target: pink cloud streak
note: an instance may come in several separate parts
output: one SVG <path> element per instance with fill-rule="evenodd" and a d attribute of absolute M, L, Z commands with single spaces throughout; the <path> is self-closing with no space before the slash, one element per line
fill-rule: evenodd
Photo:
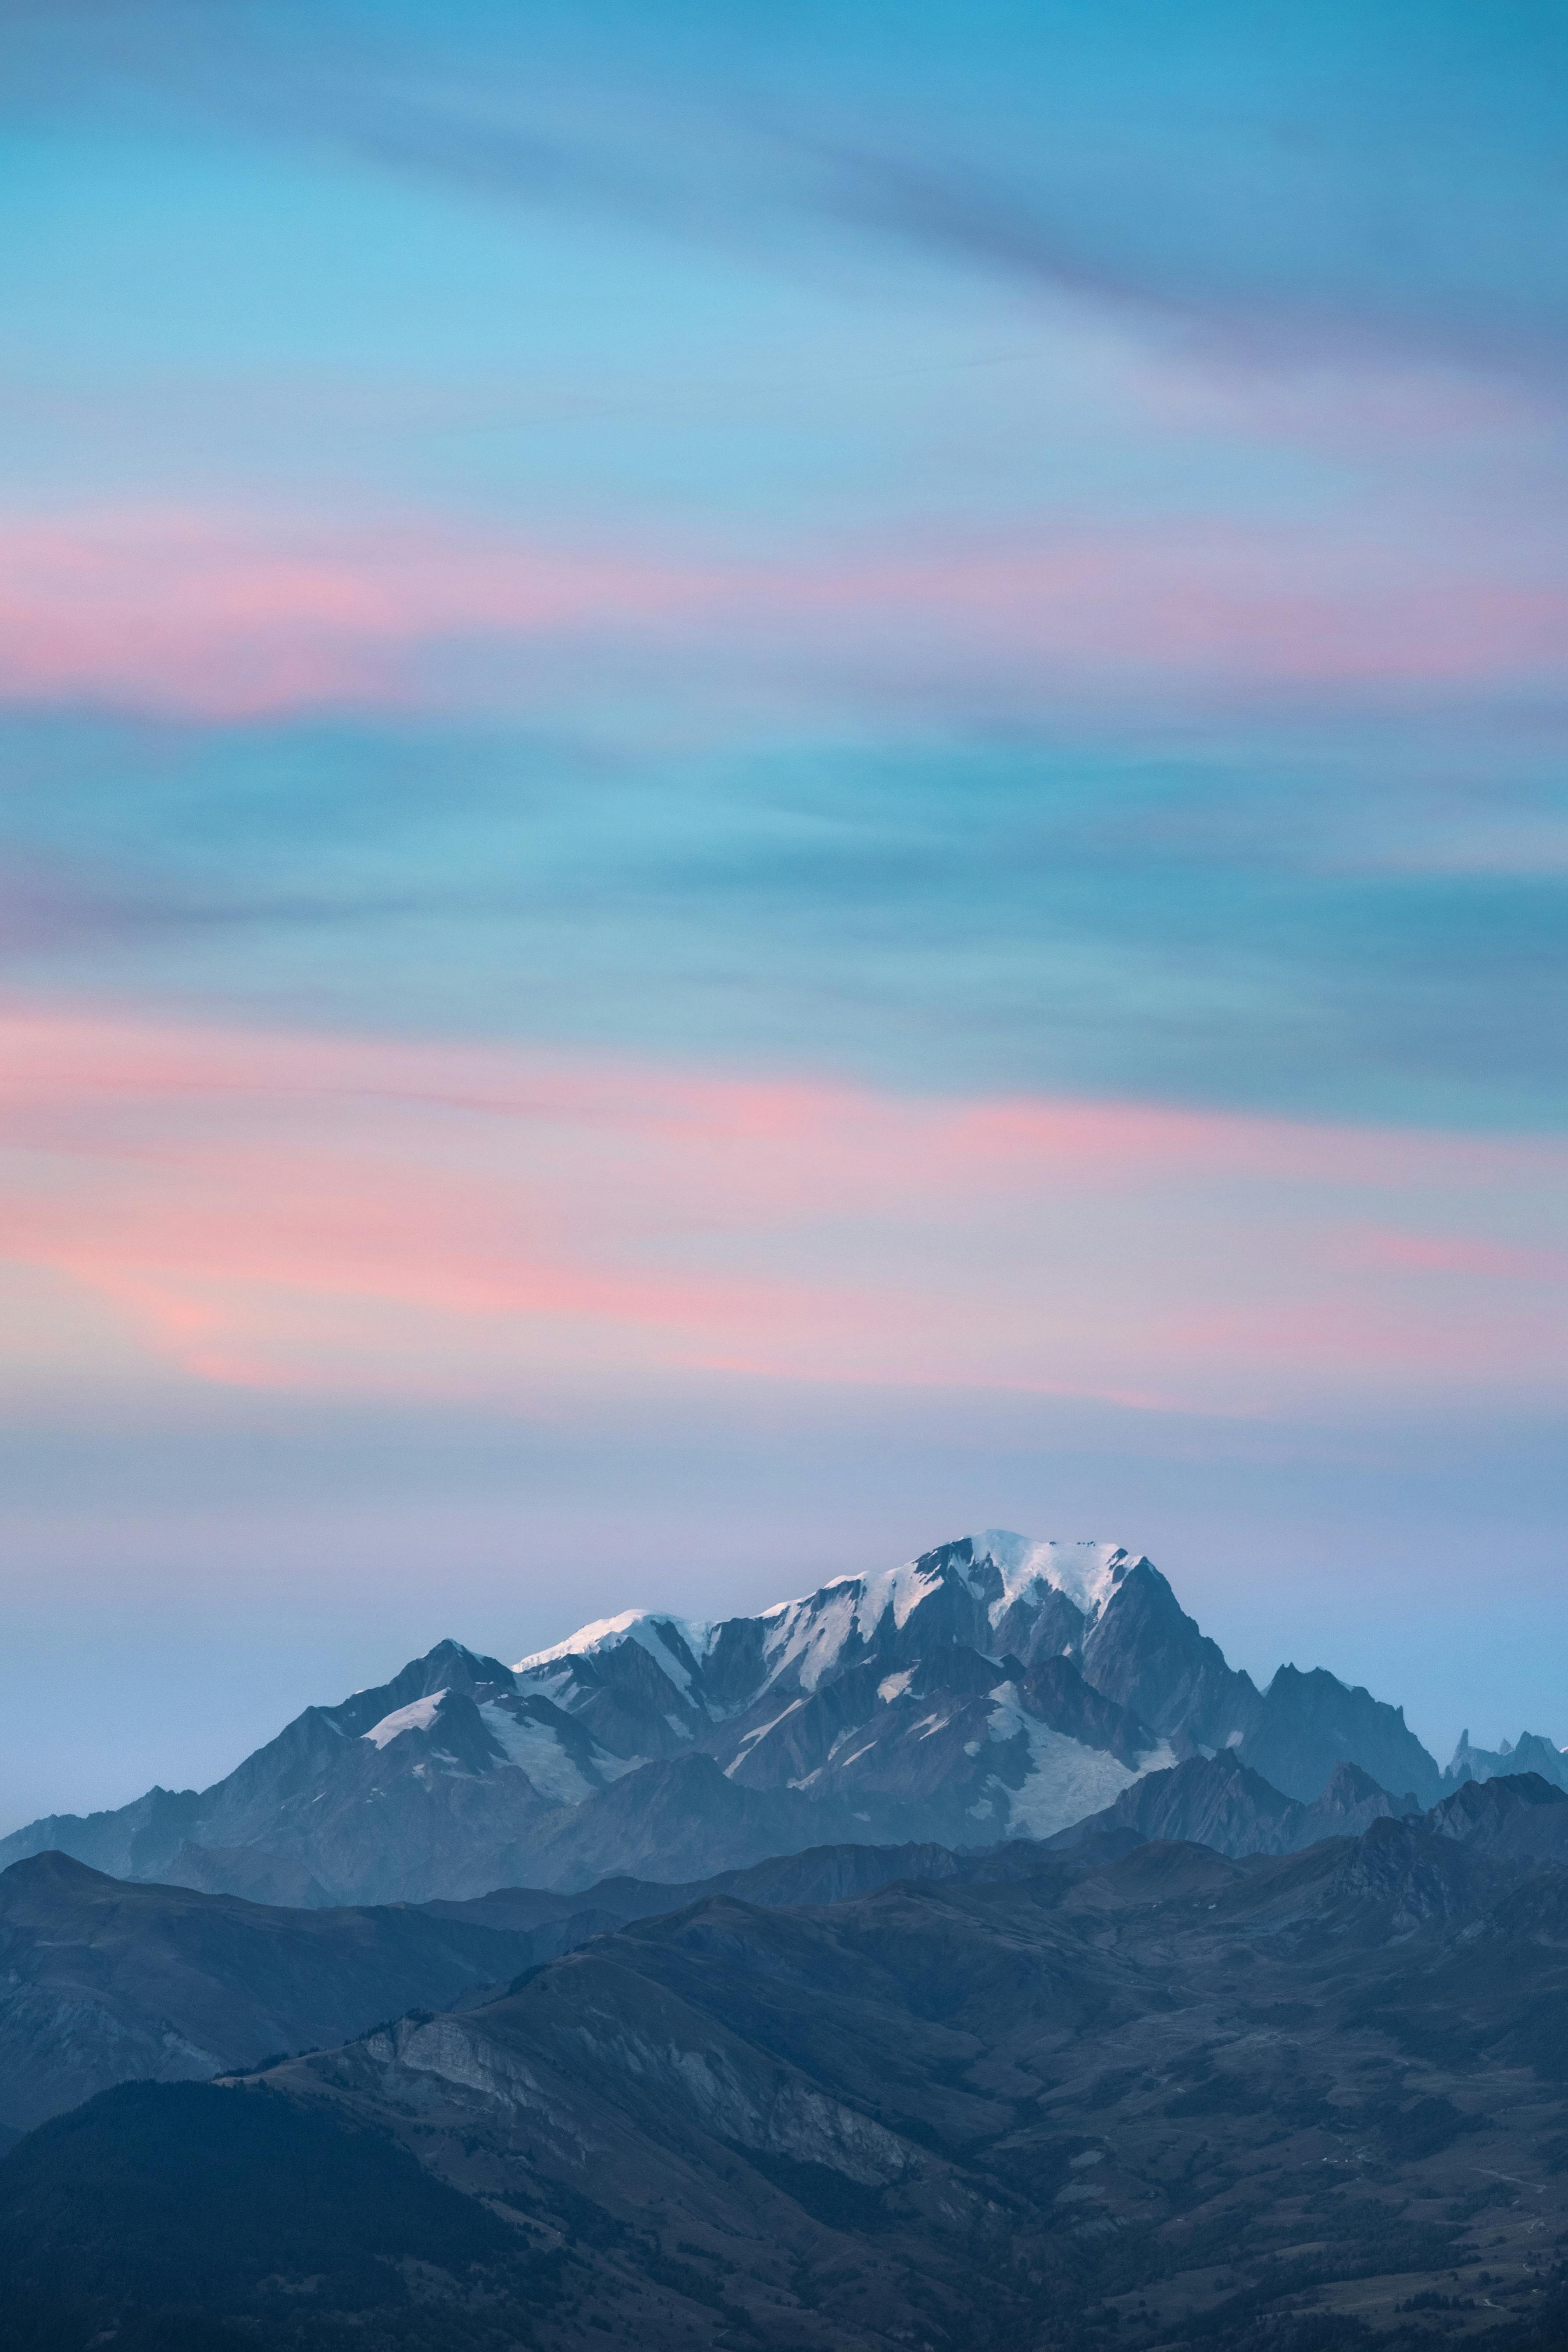
<path fill-rule="evenodd" d="M 1396 1273 L 1452 1275 L 1489 1282 L 1568 1283 L 1568 1249 L 1520 1245 L 1506 1242 L 1448 1234 L 1420 1234 L 1375 1229 L 1347 1234 L 1342 1255 L 1345 1265 Z"/>
<path fill-rule="evenodd" d="M 1498 578 L 1491 547 L 1428 551 L 1197 520 L 1123 529 L 1045 520 L 998 542 L 821 547 L 776 558 L 551 546 L 426 521 L 331 525 L 246 513 L 113 509 L 0 520 L 0 695 L 15 699 L 85 697 L 215 715 L 267 711 L 324 701 L 440 702 L 445 669 L 458 656 L 467 694 L 527 695 L 507 650 L 552 649 L 563 664 L 590 646 L 599 677 L 653 659 L 708 667 L 718 655 L 760 679 L 944 673 L 1023 690 L 1096 674 L 1136 681 L 1177 677 L 1247 686 L 1485 679 L 1560 673 L 1568 644 L 1568 588 L 1557 582 Z"/>
<path fill-rule="evenodd" d="M 1520 1231 L 1555 1251 L 1568 1152 L 1551 1143 L 1422 1135 L 1067 1100 L 911 1098 L 822 1080 L 766 1081 L 531 1050 L 248 1031 L 57 1006 L 0 1009 L 0 1259 L 96 1304 L 118 1344 L 187 1376 L 363 1393 L 469 1394 L 537 1404 L 568 1386 L 611 1391 L 702 1370 L 755 1379 L 1014 1389 L 1222 1412 L 1267 1412 L 1299 1394 L 1560 1382 L 1568 1366 L 1561 1298 L 1513 1279 Z M 21 1380 L 45 1339 L 18 1311 L 1 1358 Z M 1406 1248 L 1390 1208 L 1442 1238 Z M 1460 1297 L 1442 1277 L 1457 1264 L 1477 1278 Z"/>

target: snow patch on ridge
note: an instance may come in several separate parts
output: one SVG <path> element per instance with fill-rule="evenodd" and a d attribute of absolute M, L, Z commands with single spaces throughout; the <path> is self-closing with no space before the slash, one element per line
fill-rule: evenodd
<path fill-rule="evenodd" d="M 595 1793 L 595 1785 L 586 1778 L 563 1744 L 558 1733 L 548 1724 L 512 1714 L 504 1702 L 488 1701 L 479 1706 L 480 1717 L 512 1764 L 519 1766 L 537 1791 L 550 1801 L 565 1805 L 577 1804 Z M 608 1781 L 635 1768 L 632 1760 L 620 1759 L 596 1748 L 593 1761 L 603 1780 Z"/>
<path fill-rule="evenodd" d="M 839 1663 L 853 1634 L 868 1643 L 890 1608 L 895 1627 L 901 1631 L 916 1609 L 942 1587 L 942 1571 L 926 1567 L 923 1557 L 868 1577 L 838 1579 L 812 1595 L 775 1604 L 760 1614 L 769 1630 L 763 1644 L 772 1681 L 794 1664 L 803 1687 L 812 1691 Z M 973 1571 L 990 1560 L 999 1574 L 1004 1590 L 986 1612 L 995 1627 L 1012 1605 L 1043 1584 L 1065 1595 L 1092 1624 L 1134 1561 L 1123 1547 L 1092 1542 L 1037 1541 L 1005 1530 L 987 1529 L 968 1538 L 973 1561 L 969 1571 L 958 1569 L 973 1591 Z"/>
<path fill-rule="evenodd" d="M 857 1628 L 866 1639 L 873 1633 L 890 1606 L 896 1629 L 901 1630 L 918 1605 L 940 1588 L 941 1576 L 923 1570 L 918 1562 L 908 1562 L 860 1580 L 863 1593 L 856 1612 Z"/>
<path fill-rule="evenodd" d="M 911 1560 L 871 1576 L 834 1580 L 816 1593 L 775 1604 L 759 1614 L 767 1630 L 763 1644 L 768 1683 L 776 1680 L 793 1665 L 804 1690 L 815 1691 L 826 1675 L 838 1666 L 853 1636 L 868 1643 L 890 1608 L 895 1627 L 901 1630 L 922 1601 L 941 1588 L 942 1577 Z"/>
<path fill-rule="evenodd" d="M 736 1755 L 724 1769 L 727 1777 L 732 1777 L 741 1765 L 747 1760 L 752 1750 L 786 1719 L 803 1706 L 805 1701 L 797 1696 L 786 1706 L 778 1716 L 742 1736 L 738 1744 Z"/>
<path fill-rule="evenodd" d="M 421 1698 L 385 1716 L 362 1736 L 381 1750 L 403 1733 L 413 1730 L 429 1730 L 447 1692 L 442 1690 Z"/>
<path fill-rule="evenodd" d="M 824 1594 L 782 1604 L 763 1613 L 763 1622 L 770 1626 L 763 1643 L 768 1668 L 766 1682 L 773 1682 L 794 1664 L 803 1688 L 814 1691 L 824 1675 L 837 1662 L 855 1627 L 859 1580 L 848 1580 L 824 1589 Z M 825 1604 L 818 1609 L 818 1597 Z"/>
<path fill-rule="evenodd" d="M 988 1604 L 989 1622 L 995 1628 L 1013 1605 L 1047 1587 L 1063 1595 L 1093 1624 L 1135 1559 L 1121 1547 L 1090 1541 L 1041 1541 L 994 1528 L 969 1537 L 970 1564 L 950 1560 L 945 1570 L 928 1565 L 931 1554 L 867 1576 L 839 1578 L 805 1595 L 775 1603 L 759 1612 L 765 1672 L 748 1703 L 792 1670 L 801 1688 L 811 1693 L 841 1664 L 854 1643 L 869 1643 L 890 1610 L 894 1626 L 900 1632 L 921 1603 L 941 1590 L 944 1573 L 960 1577 L 978 1593 L 978 1571 L 991 1562 L 1001 1580 L 1002 1594 Z M 629 1611 L 586 1625 L 566 1640 L 520 1660 L 513 1670 L 542 1688 L 560 1688 L 570 1680 L 573 1661 L 633 1641 L 647 1653 L 682 1696 L 700 1705 L 690 1673 L 674 1647 L 679 1642 L 699 1664 L 710 1654 L 721 1626 L 641 1611 Z"/>
<path fill-rule="evenodd" d="M 511 1668 L 515 1674 L 533 1675 L 553 1664 L 564 1664 L 574 1657 L 589 1655 L 630 1638 L 643 1647 L 683 1696 L 690 1692 L 692 1676 L 665 1635 L 665 1628 L 674 1634 L 698 1660 L 706 1654 L 715 1629 L 710 1624 L 664 1614 L 634 1610 L 584 1625 L 566 1640 L 522 1658 Z"/>

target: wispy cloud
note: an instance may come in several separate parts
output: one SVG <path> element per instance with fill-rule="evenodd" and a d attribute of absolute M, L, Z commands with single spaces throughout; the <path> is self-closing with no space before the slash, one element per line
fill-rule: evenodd
<path fill-rule="evenodd" d="M 1028 25 L 925 5 L 890 36 L 868 8 L 727 27 L 613 9 L 591 37 L 534 15 L 415 6 L 373 16 L 346 5 L 208 8 L 160 0 L 128 9 L 72 0 L 9 11 L 10 81 L 21 103 L 98 102 L 211 122 L 305 152 L 335 152 L 437 188 L 534 213 L 574 207 L 831 272 L 846 236 L 908 247 L 950 268 L 1118 305 L 1260 360 L 1411 349 L 1560 378 L 1568 329 L 1552 242 L 1552 108 L 1562 36 L 1537 11 L 1529 37 L 1476 38 L 1471 11 L 1433 0 L 1419 44 L 1350 5 L 1324 5 L 1284 33 L 1210 6 L 1160 25 L 1118 6 Z"/>

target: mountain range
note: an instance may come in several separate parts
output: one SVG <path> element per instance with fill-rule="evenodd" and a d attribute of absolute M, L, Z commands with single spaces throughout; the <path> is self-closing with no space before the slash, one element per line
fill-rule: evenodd
<path fill-rule="evenodd" d="M 350 2341 L 379 2352 L 570 2352 L 602 2340 L 657 2352 L 1400 2352 L 1486 2331 L 1486 2352 L 1552 2352 L 1568 2325 L 1568 1796 L 1535 1775 L 1466 1782 L 1422 1818 L 1384 1816 L 1299 1853 L 1233 1858 L 1203 1845 L 1099 1829 L 1055 1849 L 1015 1839 L 984 1853 L 889 1858 L 837 1851 L 778 1864 L 772 1888 L 717 1885 L 607 1929 L 493 1990 L 379 2022 L 339 2046 L 214 2083 L 126 2083 L 41 2126 L 0 2162 L 0 2296 L 16 2352 L 323 2352 Z M 26 1890 L 34 1927 L 125 1896 L 79 1865 L 32 1862 L 0 1881 Z M 216 1958 L 232 1964 L 244 1902 L 148 1890 L 193 1954 L 192 1919 L 212 1921 Z M 1222 1755 L 1168 1768 L 1164 1797 L 1247 1786 L 1251 1769 Z M 402 1966 L 386 1923 L 359 1917 L 361 1949 Z M 552 1898 L 513 1892 L 494 1916 L 538 1923 Z M 347 1914 L 291 1915 L 323 1944 L 352 1930 Z M 476 1954 L 451 1945 L 439 1965 L 465 1969 Z"/>
<path fill-rule="evenodd" d="M 1437 1766 L 1393 1706 L 1318 1668 L 1282 1667 L 1261 1691 L 1200 1631 L 1152 1564 L 1122 1549 L 986 1533 L 719 1624 L 629 1612 L 510 1665 L 447 1641 L 386 1684 L 305 1713 L 215 1787 L 36 1823 L 0 1844 L 0 2340 L 9 2352 L 562 2352 L 604 2337 L 654 2352 L 1402 2352 L 1485 2331 L 1489 2352 L 1549 2352 L 1568 2332 L 1568 1759 L 1538 1734 Z"/>
<path fill-rule="evenodd" d="M 356 2039 L 388 2016 L 468 2008 L 538 1967 L 628 1925 L 722 1898 L 760 1909 L 794 1909 L 863 1899 L 893 1884 L 979 1887 L 1106 1865 L 1151 1843 L 1201 1846 L 1232 1859 L 1289 1855 L 1396 1822 L 1494 1866 L 1568 1868 L 1568 1795 L 1532 1774 L 1463 1784 L 1425 1815 L 1405 1814 L 1354 1766 L 1341 1766 L 1315 1806 L 1283 1798 L 1228 1752 L 1146 1775 L 1105 1811 L 1044 1843 L 1022 1840 L 957 1851 L 934 1843 L 822 1846 L 682 1884 L 616 1876 L 578 1893 L 513 1887 L 463 1901 L 317 1909 L 262 1906 L 236 1896 L 114 1879 L 53 1851 L 0 1872 L 0 2142 L 124 2080 L 196 2081 Z"/>
<path fill-rule="evenodd" d="M 1282 1665 L 1262 1691 L 1198 1628 L 1152 1561 L 1109 1544 L 1044 1542 L 994 1529 L 944 1544 L 894 1570 L 833 1581 L 804 1598 L 711 1624 L 631 1611 L 510 1665 L 446 1640 L 385 1684 L 305 1713 L 209 1790 L 157 1789 L 113 1812 L 44 1818 L 0 1841 L 0 1864 L 56 1850 L 110 1875 L 306 1908 L 471 1899 L 508 1885 L 572 1892 L 619 1873 L 679 1882 L 827 1843 L 982 1846 L 1014 1838 L 1047 1839 L 1140 1799 L 1134 1792 L 1177 1766 L 1226 1757 L 1292 1805 L 1320 1807 L 1340 1766 L 1354 1766 L 1394 1810 L 1422 1811 L 1460 1783 L 1527 1769 L 1568 1786 L 1568 1759 L 1538 1735 L 1492 1753 L 1462 1746 L 1446 1775 L 1393 1706 L 1323 1670 Z"/>
<path fill-rule="evenodd" d="M 379 2020 L 411 2010 L 447 2010 L 626 1923 L 721 1894 L 769 1908 L 835 1901 L 869 1893 L 897 1879 L 994 1878 L 1038 1867 L 1038 1848 L 1020 1842 L 970 1856 L 936 1846 L 819 1848 L 686 1885 L 615 1878 L 578 1895 L 511 1887 L 470 1901 L 330 1909 L 262 1906 L 236 1896 L 114 1879 L 55 1851 L 32 1857 L 0 1872 L 0 2143 L 122 2080 L 195 2081 L 355 2038 Z M 1137 1841 L 1123 1832 L 1100 1843 L 1117 1853 Z"/>

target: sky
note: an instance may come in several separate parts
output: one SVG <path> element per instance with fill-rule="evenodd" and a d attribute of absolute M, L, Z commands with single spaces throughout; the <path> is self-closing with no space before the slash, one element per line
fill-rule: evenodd
<path fill-rule="evenodd" d="M 0 29 L 0 1825 L 215 1779 L 304 1706 L 378 1681 L 446 1635 L 509 1659 L 626 1605 L 731 1614 L 991 1524 L 1146 1550 L 1237 1664 L 1321 1664 L 1399 1702 L 1430 1747 L 1568 1731 L 1568 274 L 1562 268 L 1568 17 L 1549 0 L 1061 0 L 552 7 L 528 0 L 13 0 Z"/>

